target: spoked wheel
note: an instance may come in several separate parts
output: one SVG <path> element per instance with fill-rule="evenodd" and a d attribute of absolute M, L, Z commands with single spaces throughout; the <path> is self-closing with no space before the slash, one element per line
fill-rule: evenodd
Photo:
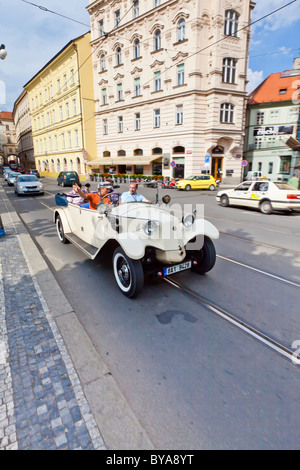
<path fill-rule="evenodd" d="M 128 257 L 125 253 L 122 248 L 118 247 L 114 252 L 113 257 L 113 269 L 115 278 L 118 286 L 124 295 L 130 298 L 135 297 L 142 289 L 144 285 L 144 274 L 141 262 L 140 260 L 134 260 Z"/>
<path fill-rule="evenodd" d="M 63 244 L 68 244 L 69 242 L 69 240 L 65 237 L 62 222 L 60 216 L 58 216 L 56 220 L 56 226 L 59 239 Z"/>
<path fill-rule="evenodd" d="M 214 245 L 212 241 L 208 236 L 204 236 L 204 243 L 202 249 L 198 251 L 192 253 L 192 256 L 197 263 L 197 265 L 192 265 L 192 271 L 193 271 L 199 274 L 204 274 L 210 271 L 214 267 L 216 260 L 216 251 Z"/>

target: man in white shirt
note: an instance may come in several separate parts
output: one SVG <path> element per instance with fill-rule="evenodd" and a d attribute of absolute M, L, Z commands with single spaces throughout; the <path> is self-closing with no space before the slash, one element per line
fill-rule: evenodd
<path fill-rule="evenodd" d="M 143 195 L 137 193 L 138 184 L 136 183 L 130 183 L 129 187 L 129 191 L 122 194 L 121 197 L 121 203 L 136 202 L 147 202 L 151 203 L 151 201 L 146 199 Z"/>

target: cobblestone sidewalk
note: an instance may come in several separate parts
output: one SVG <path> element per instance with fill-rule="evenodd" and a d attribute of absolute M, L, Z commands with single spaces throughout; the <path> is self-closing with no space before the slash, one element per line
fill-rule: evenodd
<path fill-rule="evenodd" d="M 83 392 L 79 379 L 55 322 L 51 315 L 33 272 L 16 228 L 10 215 L 11 207 L 0 184 L 0 216 L 5 214 L 5 236 L 0 238 L 0 449 L 13 450 L 41 450 L 106 449 L 100 433 Z"/>

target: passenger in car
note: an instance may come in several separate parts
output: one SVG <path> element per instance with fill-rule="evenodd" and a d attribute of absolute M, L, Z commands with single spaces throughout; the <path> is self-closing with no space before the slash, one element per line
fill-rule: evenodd
<path fill-rule="evenodd" d="M 88 208 L 92 210 L 96 210 L 97 209 L 97 205 L 101 202 L 106 203 L 110 203 L 110 198 L 106 197 L 109 193 L 112 188 L 110 187 L 102 187 L 98 184 L 98 192 L 96 193 L 85 193 L 80 189 L 79 185 L 75 183 L 75 191 L 84 199 L 85 203 L 89 203 L 89 207 Z"/>
<path fill-rule="evenodd" d="M 83 202 L 84 204 L 84 198 L 80 196 L 76 190 L 75 189 L 75 185 L 78 185 L 80 189 L 81 187 L 81 183 L 79 182 L 77 183 L 73 183 L 72 187 L 72 191 L 67 194 L 67 200 L 68 202 L 80 206 Z M 85 192 L 85 190 L 82 191 Z"/>
<path fill-rule="evenodd" d="M 151 201 L 146 199 L 142 194 L 137 193 L 138 184 L 136 183 L 130 183 L 128 192 L 124 192 L 121 196 L 121 203 L 136 202 L 148 202 L 150 203 Z"/>

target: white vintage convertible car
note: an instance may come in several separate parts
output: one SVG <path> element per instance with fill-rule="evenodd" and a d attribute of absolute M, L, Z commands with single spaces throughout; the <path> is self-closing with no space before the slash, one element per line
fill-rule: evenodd
<path fill-rule="evenodd" d="M 179 218 L 172 213 L 172 207 L 169 206 L 170 196 L 164 196 L 162 205 L 143 202 L 120 203 L 116 199 L 110 204 L 99 203 L 96 211 L 83 208 L 74 204 L 58 205 L 54 211 L 54 221 L 56 225 L 59 239 L 63 244 L 71 242 L 84 252 L 89 258 L 94 259 L 101 250 L 112 249 L 112 261 L 115 280 L 122 293 L 128 297 L 135 297 L 143 288 L 145 275 L 151 275 L 160 278 L 188 269 L 200 274 L 205 274 L 213 268 L 216 260 L 216 252 L 212 239 L 219 238 L 219 231 L 209 222 L 196 216 L 195 211 Z M 57 194 L 56 203 L 58 204 L 61 197 Z"/>

